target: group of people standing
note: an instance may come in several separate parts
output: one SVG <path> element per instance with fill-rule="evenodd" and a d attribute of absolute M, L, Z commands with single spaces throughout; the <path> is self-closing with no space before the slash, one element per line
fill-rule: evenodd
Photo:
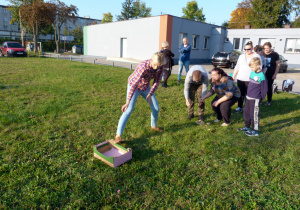
<path fill-rule="evenodd" d="M 184 65 L 187 73 L 184 86 L 184 94 L 188 111 L 188 119 L 194 118 L 195 94 L 198 101 L 198 120 L 195 122 L 200 125 L 204 124 L 204 119 L 205 99 L 217 93 L 211 104 L 212 108 L 216 115 L 215 123 L 223 120 L 222 126 L 226 126 L 230 125 L 231 107 L 238 101 L 238 107 L 235 112 L 244 111 L 245 126 L 237 131 L 244 131 L 247 136 L 258 136 L 259 112 L 259 105 L 268 93 L 268 101 L 266 105 L 270 106 L 272 99 L 272 84 L 279 70 L 279 55 L 275 52 L 271 51 L 271 43 L 267 42 L 262 46 L 256 46 L 254 53 L 252 42 L 248 42 L 244 47 L 245 53 L 240 55 L 232 77 L 227 75 L 221 68 L 214 68 L 211 72 L 212 77 L 209 91 L 208 87 L 209 80 L 207 71 L 200 65 L 195 65 L 189 71 L 189 63 L 191 47 L 188 43 L 187 38 L 183 38 L 183 44 L 179 47 L 178 78 L 177 83 L 180 83 L 183 67 Z M 126 124 L 134 108 L 138 96 L 141 94 L 151 107 L 151 129 L 157 132 L 164 131 L 157 126 L 159 108 L 157 100 L 154 93 L 158 87 L 164 72 L 162 87 L 167 87 L 167 81 L 171 73 L 172 67 L 172 58 L 175 55 L 168 49 L 169 45 L 168 42 L 163 42 L 161 51 L 154 54 L 151 59 L 141 62 L 133 73 L 128 77 L 127 94 L 127 98 L 126 102 L 121 109 L 123 113 L 119 121 L 115 142 L 118 143 L 124 141 L 121 137 Z M 150 81 L 155 80 L 150 88 Z M 237 78 L 237 86 L 233 82 Z M 252 124 L 252 131 L 250 127 Z M 245 104 L 243 109 L 244 100 Z"/>

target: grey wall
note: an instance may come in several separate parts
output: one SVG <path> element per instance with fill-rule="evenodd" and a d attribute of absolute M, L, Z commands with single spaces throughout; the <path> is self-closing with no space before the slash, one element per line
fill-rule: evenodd
<path fill-rule="evenodd" d="M 152 54 L 158 51 L 159 43 L 160 16 L 144 18 L 139 19 L 115 22 L 102 24 L 87 26 L 87 43 L 85 43 L 87 50 L 87 55 L 99 56 L 116 57 L 120 57 L 121 47 L 121 38 L 127 38 L 127 58 L 133 58 L 143 60 L 151 58 Z"/>
<path fill-rule="evenodd" d="M 191 54 L 190 60 L 191 64 L 199 64 L 209 62 L 211 61 L 212 54 L 212 50 L 215 50 L 215 41 L 221 39 L 217 31 L 213 32 L 211 30 L 219 26 L 191 20 L 181 18 L 177 17 L 173 17 L 172 41 L 172 47 L 171 51 L 175 54 L 175 62 L 178 62 L 179 54 L 178 47 L 179 49 L 179 33 L 187 33 L 187 37 L 190 44 L 192 45 L 192 39 L 193 35 L 199 35 L 199 42 L 198 49 L 192 49 Z M 209 37 L 208 49 L 203 49 L 204 45 L 204 38 L 205 36 Z"/>

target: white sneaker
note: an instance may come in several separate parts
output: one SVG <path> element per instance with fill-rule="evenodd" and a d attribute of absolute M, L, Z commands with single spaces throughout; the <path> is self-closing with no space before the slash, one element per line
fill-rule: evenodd
<path fill-rule="evenodd" d="M 213 121 L 216 123 L 221 121 L 217 119 L 216 119 Z"/>
<path fill-rule="evenodd" d="M 224 123 L 221 124 L 222 127 L 226 127 L 230 125 L 230 123 L 228 124 L 224 122 Z"/>
<path fill-rule="evenodd" d="M 242 112 L 243 110 L 243 108 L 237 107 L 235 110 L 236 113 Z"/>

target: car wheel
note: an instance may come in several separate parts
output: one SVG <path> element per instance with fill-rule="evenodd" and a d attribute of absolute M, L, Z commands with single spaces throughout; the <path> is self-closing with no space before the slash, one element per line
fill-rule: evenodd
<path fill-rule="evenodd" d="M 216 65 L 212 65 L 216 68 L 218 66 Z"/>
<path fill-rule="evenodd" d="M 287 65 L 283 70 L 284 73 L 287 72 Z"/>
<path fill-rule="evenodd" d="M 230 66 L 231 69 L 234 69 L 235 66 L 233 62 L 232 62 Z"/>

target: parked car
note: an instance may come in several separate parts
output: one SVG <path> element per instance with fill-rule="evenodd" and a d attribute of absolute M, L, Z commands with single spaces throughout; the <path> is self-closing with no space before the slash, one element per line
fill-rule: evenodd
<path fill-rule="evenodd" d="M 279 55 L 280 63 L 280 67 L 279 72 L 287 72 L 288 64 L 287 63 L 288 59 L 287 61 L 282 55 Z"/>
<path fill-rule="evenodd" d="M 237 62 L 239 55 L 235 52 L 231 51 L 233 52 L 218 52 L 212 56 L 212 65 L 215 67 L 219 66 L 223 66 L 229 68 L 229 67 L 233 69 L 235 66 Z"/>
<path fill-rule="evenodd" d="M 1 47 L 0 54 L 2 56 L 6 55 L 7 57 L 14 56 L 27 56 L 27 51 L 21 44 L 17 42 L 13 42 L 7 41 L 8 42 L 4 42 Z"/>

